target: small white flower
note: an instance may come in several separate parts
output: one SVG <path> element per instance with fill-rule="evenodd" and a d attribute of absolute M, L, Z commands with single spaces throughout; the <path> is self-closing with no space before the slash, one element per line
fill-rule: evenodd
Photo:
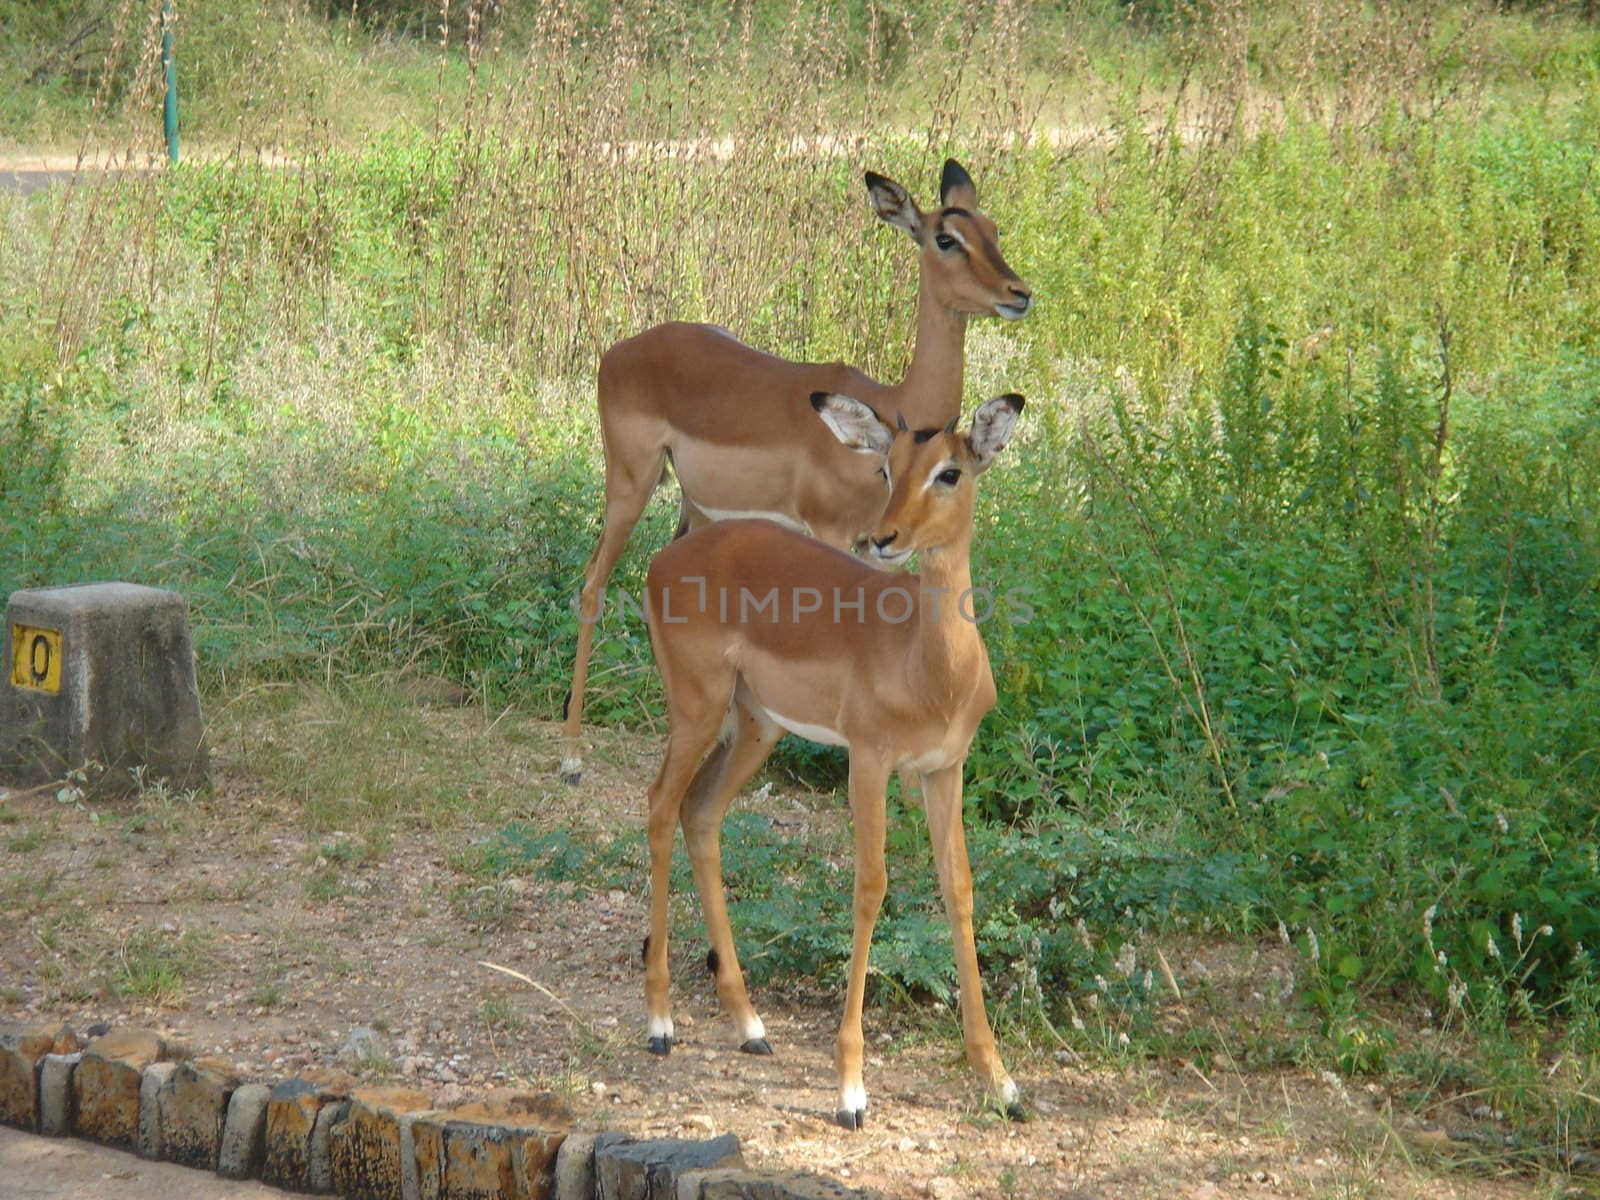
<path fill-rule="evenodd" d="M 1101 992 L 1106 992 L 1109 986 L 1107 980 L 1102 976 L 1096 973 L 1094 980 L 1097 990 Z"/>
<path fill-rule="evenodd" d="M 1514 913 L 1512 920 L 1512 932 L 1514 941 L 1520 946 L 1522 941 L 1522 923 L 1520 913 Z"/>
<path fill-rule="evenodd" d="M 1081 1018 L 1074 1013 L 1071 1017 L 1071 1024 L 1073 1029 L 1081 1032 L 1085 1030 L 1085 1025 Z"/>
<path fill-rule="evenodd" d="M 1450 984 L 1447 990 L 1447 996 L 1452 1009 L 1459 1008 L 1464 1000 L 1467 989 L 1465 984 L 1459 980 Z"/>
<path fill-rule="evenodd" d="M 1119 1032 L 1118 1037 L 1118 1046 L 1125 1047 L 1130 1044 L 1130 1040 L 1128 1036 L 1125 1032 Z"/>
<path fill-rule="evenodd" d="M 1147 992 L 1151 991 L 1153 984 L 1153 972 L 1147 968 L 1144 973 L 1142 983 L 1143 989 Z"/>
<path fill-rule="evenodd" d="M 1495 818 L 1501 833 L 1505 834 L 1509 832 L 1509 824 L 1508 820 L 1503 812 L 1496 812 Z"/>
<path fill-rule="evenodd" d="M 1314 929 L 1308 926 L 1306 931 L 1308 940 L 1308 947 L 1313 962 L 1320 962 L 1320 947 Z"/>
<path fill-rule="evenodd" d="M 1433 921 L 1437 911 L 1437 904 L 1428 907 L 1425 911 L 1422 918 L 1422 926 L 1425 937 L 1431 944 L 1433 931 Z"/>
<path fill-rule="evenodd" d="M 1131 941 L 1123 943 L 1115 963 L 1116 970 L 1125 977 L 1131 978 L 1137 968 L 1137 952 Z"/>
<path fill-rule="evenodd" d="M 1487 952 L 1491 958 L 1498 959 L 1501 957 L 1499 948 L 1492 935 L 1493 934 L 1486 934 L 1486 948 Z"/>
<path fill-rule="evenodd" d="M 1442 968 L 1448 965 L 1448 958 L 1445 952 L 1441 951 L 1437 951 L 1436 955 L 1438 964 Z"/>
<path fill-rule="evenodd" d="M 1291 937 L 1285 923 L 1280 919 L 1277 926 L 1280 940 L 1283 945 L 1288 946 L 1291 942 Z"/>
<path fill-rule="evenodd" d="M 1535 937 L 1542 936 L 1553 936 L 1553 928 L 1548 924 L 1544 924 L 1537 929 L 1534 934 Z"/>

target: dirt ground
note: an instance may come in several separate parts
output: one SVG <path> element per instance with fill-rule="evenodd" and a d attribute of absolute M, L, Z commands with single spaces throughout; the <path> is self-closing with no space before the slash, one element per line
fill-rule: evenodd
<path fill-rule="evenodd" d="M 869 1009 L 868 1128 L 852 1135 L 834 1126 L 831 1046 L 840 998 L 819 993 L 755 991 L 776 1054 L 765 1059 L 739 1053 L 692 938 L 674 942 L 674 1010 L 680 1043 L 666 1060 L 645 1052 L 639 947 L 646 920 L 644 886 L 592 895 L 529 877 L 489 878 L 472 864 L 509 816 L 582 832 L 638 828 L 660 734 L 595 734 L 584 784 L 574 791 L 555 782 L 556 727 L 510 715 L 397 701 L 380 722 L 330 696 L 293 695 L 264 708 L 241 705 L 215 715 L 217 782 L 212 795 L 66 803 L 51 792 L 10 794 L 0 811 L 0 1020 L 61 1019 L 146 1024 L 270 1079 L 312 1064 L 339 1064 L 363 1076 L 419 1085 L 447 1105 L 491 1085 L 556 1090 L 586 1126 L 681 1137 L 736 1131 L 752 1167 L 812 1169 L 898 1197 L 1497 1197 L 1564 1194 L 1563 1180 L 1497 1177 L 1461 1158 L 1380 1088 L 1304 1072 L 1251 1073 L 1224 1061 L 1088 1065 L 1066 1049 L 1012 1042 L 1002 1047 L 1035 1117 L 1022 1125 L 994 1117 L 964 1064 L 954 1021 L 877 1004 Z M 1277 947 L 1173 945 L 1179 977 L 1200 971 L 1248 1006 L 1263 975 L 1292 976 L 1294 958 Z M 777 784 L 757 803 L 806 823 L 843 820 L 834 802 Z M 496 962 L 537 981 L 534 987 L 480 965 Z M 345 769 L 321 771 L 325 756 L 347 759 Z M 315 802 L 344 788 L 343 806 Z"/>
<path fill-rule="evenodd" d="M 128 1154 L 82 1140 L 41 1138 L 0 1126 L 0 1177 L 4 1182 L 6 1200 L 284 1200 L 288 1194 L 252 1181 L 238 1182 L 171 1164 L 145 1161 Z"/>

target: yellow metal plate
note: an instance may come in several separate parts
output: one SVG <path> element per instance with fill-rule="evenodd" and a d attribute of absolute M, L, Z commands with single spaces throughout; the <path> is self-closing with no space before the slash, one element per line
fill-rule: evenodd
<path fill-rule="evenodd" d="M 16 624 L 12 626 L 12 658 L 11 681 L 14 686 L 54 694 L 60 691 L 61 635 L 59 631 Z"/>

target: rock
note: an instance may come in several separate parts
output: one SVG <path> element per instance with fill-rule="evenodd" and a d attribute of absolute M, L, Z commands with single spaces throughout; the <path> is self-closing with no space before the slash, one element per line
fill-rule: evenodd
<path fill-rule="evenodd" d="M 215 1058 L 203 1058 L 181 1063 L 159 1090 L 157 1096 L 164 1159 L 184 1166 L 208 1170 L 216 1169 L 228 1102 L 240 1080 L 229 1062 Z"/>
<path fill-rule="evenodd" d="M 65 1025 L 20 1026 L 0 1025 L 0 1122 L 31 1132 L 36 1129 L 38 1117 L 38 1083 L 39 1065 L 47 1054 L 73 1052 L 58 1045 L 72 1031 Z"/>
<path fill-rule="evenodd" d="M 850 1188 L 834 1180 L 806 1173 L 759 1174 L 742 1171 L 713 1171 L 704 1173 L 698 1181 L 699 1191 L 686 1197 L 681 1194 L 673 1200 L 795 1200 L 877 1200 L 877 1194 L 864 1190 Z"/>
<path fill-rule="evenodd" d="M 742 1181 L 757 1181 L 762 1178 L 742 1168 L 713 1168 L 684 1171 L 676 1177 L 676 1190 L 669 1200 L 700 1200 L 707 1195 L 722 1194 L 716 1190 L 721 1186 L 733 1186 Z M 734 1191 L 728 1194 L 734 1196 L 743 1196 L 748 1193 Z"/>
<path fill-rule="evenodd" d="M 341 1060 L 360 1060 L 381 1057 L 385 1052 L 384 1044 L 381 1037 L 373 1028 L 363 1026 L 353 1028 L 338 1051 L 336 1056 Z"/>
<path fill-rule="evenodd" d="M 935 1200 L 955 1200 L 960 1191 L 956 1181 L 947 1176 L 933 1176 L 926 1181 L 923 1189 L 925 1194 Z"/>
<path fill-rule="evenodd" d="M 267 1105 L 272 1091 L 263 1083 L 249 1083 L 237 1088 L 229 1099 L 218 1155 L 217 1172 L 225 1178 L 241 1180 L 254 1178 L 263 1163 Z"/>
<path fill-rule="evenodd" d="M 400 1116 L 429 1110 L 430 1102 L 424 1093 L 402 1088 L 368 1087 L 352 1091 L 347 1116 L 331 1128 L 329 1143 L 333 1188 L 347 1200 L 392 1200 L 401 1195 L 402 1168 Z"/>
<path fill-rule="evenodd" d="M 399 1136 L 400 1200 L 422 1200 L 423 1163 L 419 1162 L 416 1147 L 416 1123 L 425 1115 L 427 1110 L 419 1112 L 398 1113 L 396 1118 Z M 429 1174 L 430 1196 L 435 1197 L 440 1195 L 442 1181 L 437 1175 Z"/>
<path fill-rule="evenodd" d="M 127 1151 L 135 1151 L 138 1145 L 141 1078 L 144 1069 L 165 1056 L 165 1044 L 157 1034 L 139 1028 L 111 1032 L 90 1042 L 84 1050 L 73 1080 L 75 1104 L 74 1132 L 81 1137 Z"/>
<path fill-rule="evenodd" d="M 556 1154 L 554 1200 L 594 1200 L 594 1156 L 598 1135 L 586 1134 L 570 1134 L 563 1143 Z"/>
<path fill-rule="evenodd" d="M 804 1173 L 792 1173 L 774 1176 L 775 1200 L 877 1200 L 877 1194 L 868 1190 L 852 1188 L 831 1179 Z"/>
<path fill-rule="evenodd" d="M 301 1191 L 312 1190 L 312 1149 L 319 1118 L 326 1107 L 338 1105 L 347 1097 L 353 1081 L 341 1071 L 308 1071 L 300 1076 L 282 1081 L 272 1088 L 267 1107 L 265 1140 L 261 1179 L 272 1186 Z M 331 1186 L 331 1178 L 323 1186 Z"/>
<path fill-rule="evenodd" d="M 538 1198 L 550 1197 L 554 1194 L 557 1158 L 569 1135 L 564 1132 L 526 1131 L 514 1140 L 513 1164 L 517 1195 Z"/>
<path fill-rule="evenodd" d="M 152 1160 L 162 1160 L 165 1154 L 165 1137 L 161 1119 L 160 1090 L 167 1084 L 178 1067 L 176 1062 L 159 1062 L 146 1068 L 141 1077 L 139 1112 L 139 1129 L 137 1151 L 141 1157 Z"/>
<path fill-rule="evenodd" d="M 555 1161 L 571 1120 L 570 1110 L 548 1093 L 536 1095 L 499 1091 L 480 1101 L 445 1112 L 422 1114 L 411 1125 L 420 1200 L 497 1200 L 501 1197 L 546 1196 L 554 1184 Z"/>
<path fill-rule="evenodd" d="M 701 1141 L 666 1139 L 621 1142 L 597 1145 L 595 1158 L 596 1200 L 668 1200 L 676 1195 L 676 1177 L 689 1171 L 743 1165 L 738 1138 L 731 1133 L 717 1138 Z"/>
<path fill-rule="evenodd" d="M 307 1190 L 316 1193 L 331 1193 L 334 1189 L 330 1146 L 332 1129 L 347 1117 L 349 1109 L 349 1100 L 345 1100 L 325 1105 L 317 1114 L 315 1125 L 312 1131 L 307 1170 Z"/>
<path fill-rule="evenodd" d="M 81 1052 L 63 1055 L 48 1054 L 41 1060 L 39 1080 L 39 1133 L 51 1136 L 68 1136 L 73 1130 L 75 1101 L 74 1076 L 81 1059 Z"/>

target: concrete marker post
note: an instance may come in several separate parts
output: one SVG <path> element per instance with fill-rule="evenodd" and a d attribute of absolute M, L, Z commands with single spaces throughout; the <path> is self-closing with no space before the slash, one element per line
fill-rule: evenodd
<path fill-rule="evenodd" d="M 30 787 L 72 779 L 85 786 L 123 792 L 160 777 L 180 788 L 202 786 L 208 779 L 208 750 L 202 721 L 185 600 L 175 592 L 113 581 L 13 592 L 6 606 L 6 634 L 0 648 L 6 659 L 0 682 L 0 779 Z"/>

